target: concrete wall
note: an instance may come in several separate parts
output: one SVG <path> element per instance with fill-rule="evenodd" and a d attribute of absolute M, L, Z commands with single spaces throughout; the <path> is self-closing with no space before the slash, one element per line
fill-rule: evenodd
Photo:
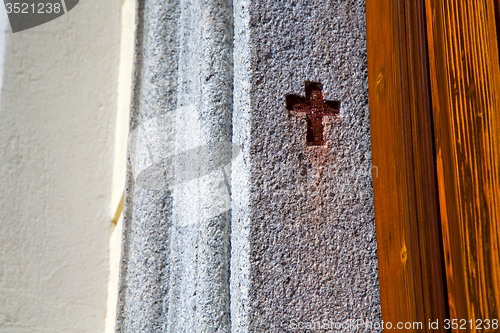
<path fill-rule="evenodd" d="M 120 1 L 83 0 L 68 14 L 41 26 L 19 33 L 5 32 L 5 48 L 0 117 L 0 291 L 0 332 L 103 332 L 106 309 L 110 221 L 116 207 L 110 205 L 113 173 L 120 35 Z"/>

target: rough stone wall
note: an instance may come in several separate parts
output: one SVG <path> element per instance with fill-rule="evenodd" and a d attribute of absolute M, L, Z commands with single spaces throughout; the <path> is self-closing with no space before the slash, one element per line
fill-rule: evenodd
<path fill-rule="evenodd" d="M 118 307 L 117 330 L 121 332 L 161 331 L 178 332 L 202 332 L 230 331 L 229 294 L 229 230 L 230 224 L 229 167 L 232 151 L 231 141 L 232 77 L 232 3 L 225 1 L 180 1 L 140 1 L 138 5 L 138 24 L 134 91 L 129 142 L 129 170 L 125 213 L 120 295 Z"/>
<path fill-rule="evenodd" d="M 122 261 L 120 276 L 121 283 L 118 302 L 116 330 L 122 332 L 145 331 L 163 331 L 166 319 L 169 270 L 172 196 L 168 189 L 152 186 L 136 186 L 135 178 L 147 167 L 144 160 L 149 158 L 151 167 L 162 162 L 157 159 L 166 153 L 172 140 L 166 136 L 171 127 L 164 125 L 165 113 L 176 109 L 176 89 L 178 46 L 176 35 L 178 22 L 178 4 L 173 1 L 138 1 L 137 18 L 135 68 L 129 141 L 129 154 L 126 196 L 124 215 Z"/>
<path fill-rule="evenodd" d="M 129 169 L 118 324 L 119 332 L 153 331 L 178 332 L 269 332 L 293 331 L 295 323 L 316 321 L 343 322 L 354 319 L 380 321 L 368 108 L 364 1 L 265 1 L 261 0 L 209 1 L 152 1 L 139 2 L 135 87 L 129 148 Z M 340 114 L 326 119 L 325 146 L 308 146 L 306 142 L 307 118 L 285 109 L 286 94 L 303 95 L 306 81 L 322 83 L 325 99 L 340 101 Z"/>
<path fill-rule="evenodd" d="M 307 322 L 329 320 L 340 323 L 347 319 L 378 320 L 380 316 L 373 203 L 367 80 L 364 1 L 253 1 L 239 11 L 249 9 L 249 43 L 248 54 L 251 71 L 249 83 L 248 127 L 248 149 L 245 156 L 247 160 L 249 197 L 248 203 L 249 243 L 250 285 L 249 292 L 250 306 L 248 327 L 252 331 L 278 331 L 294 327 L 294 322 Z M 286 94 L 305 95 L 305 81 L 321 82 L 325 99 L 340 101 L 340 114 L 327 120 L 325 146 L 306 146 L 307 123 L 305 118 L 290 112 L 285 107 Z"/>

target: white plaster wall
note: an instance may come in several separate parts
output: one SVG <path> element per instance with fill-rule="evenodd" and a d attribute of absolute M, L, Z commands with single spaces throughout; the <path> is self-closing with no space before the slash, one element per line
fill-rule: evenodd
<path fill-rule="evenodd" d="M 0 332 L 104 332 L 104 324 L 109 266 L 110 221 L 117 208 L 111 205 L 117 107 L 117 91 L 120 38 L 120 16 L 121 0 L 83 0 L 71 11 L 62 17 L 48 23 L 20 33 L 5 32 L 5 48 L 1 98 L 0 127 Z"/>
<path fill-rule="evenodd" d="M 105 333 L 115 333 L 116 314 L 118 291 L 119 272 L 121 255 L 123 222 L 123 203 L 122 199 L 124 194 L 126 175 L 127 142 L 129 130 L 131 97 L 135 34 L 135 16 L 136 0 L 123 0 L 121 11 L 121 27 L 118 93 L 115 138 L 114 163 L 111 202 L 111 207 L 116 209 L 113 218 L 119 217 L 112 226 L 109 248 L 109 273 L 107 303 L 107 307 L 105 325 Z"/>

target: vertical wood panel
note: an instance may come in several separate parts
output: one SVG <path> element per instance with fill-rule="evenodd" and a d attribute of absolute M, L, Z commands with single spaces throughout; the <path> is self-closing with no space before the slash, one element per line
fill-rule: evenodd
<path fill-rule="evenodd" d="M 430 102 L 424 1 L 366 0 L 370 115 L 372 143 L 373 164 L 378 167 L 379 177 L 374 179 L 374 188 L 382 314 L 383 320 L 394 323 L 421 321 L 426 328 L 429 319 L 443 321 L 447 316 L 446 296 L 437 186 L 432 128 L 432 112 Z"/>
<path fill-rule="evenodd" d="M 389 1 L 367 0 L 366 5 L 368 63 L 370 121 L 373 165 L 377 167 L 379 176 L 374 178 L 374 195 L 377 237 L 377 244 L 382 313 L 383 320 L 387 321 L 393 318 L 415 318 L 413 286 L 413 270 L 408 260 L 406 244 L 410 243 L 408 226 L 409 216 L 407 192 L 400 189 L 407 187 L 403 124 L 400 80 L 398 26 L 397 8 Z M 393 303 L 399 297 L 400 302 Z"/>
<path fill-rule="evenodd" d="M 500 70 L 498 55 L 497 27 L 495 21 L 495 4 L 493 0 L 483 1 L 448 1 L 426 0 L 428 34 L 438 178 L 450 311 L 451 318 L 460 319 L 499 319 L 500 293 L 499 241 L 500 199 Z M 498 332 L 492 329 L 483 331 Z"/>

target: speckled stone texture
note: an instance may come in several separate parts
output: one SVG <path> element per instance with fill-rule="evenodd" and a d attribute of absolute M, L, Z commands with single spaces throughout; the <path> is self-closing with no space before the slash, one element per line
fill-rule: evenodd
<path fill-rule="evenodd" d="M 230 166 L 232 154 L 238 155 L 238 149 L 231 144 L 232 81 L 233 77 L 232 50 L 233 35 L 232 3 L 220 0 L 198 1 L 181 0 L 171 1 L 138 1 L 137 32 L 133 100 L 128 148 L 128 174 L 124 222 L 123 247 L 116 331 L 124 332 L 230 332 L 229 286 Z"/>
<path fill-rule="evenodd" d="M 277 332 L 308 331 L 304 327 L 331 328 L 342 324 L 339 332 L 378 332 L 373 328 L 347 326 L 352 320 L 380 322 L 380 309 L 373 202 L 367 82 L 364 0 L 335 1 L 193 0 L 139 0 L 134 92 L 129 150 L 129 167 L 117 332 Z M 308 146 L 306 142 L 307 123 L 304 115 L 291 112 L 284 107 L 287 94 L 305 96 L 305 82 L 321 82 L 325 99 L 340 101 L 340 114 L 325 119 L 325 146 Z"/>
<path fill-rule="evenodd" d="M 156 332 L 164 330 L 167 322 L 169 282 L 170 248 L 172 221 L 172 195 L 170 189 L 151 186 L 136 186 L 135 180 L 149 164 L 157 164 L 157 160 L 164 155 L 173 139 L 168 134 L 169 127 L 163 128 L 163 123 L 157 124 L 156 119 L 162 120 L 169 111 L 175 110 L 177 102 L 176 98 L 178 46 L 177 38 L 178 22 L 168 17 L 178 17 L 179 7 L 178 1 L 138 1 L 137 14 L 136 46 L 134 64 L 134 77 L 130 132 L 128 144 L 128 168 L 126 198 L 124 215 L 122 260 L 120 272 L 120 282 L 117 311 L 116 332 Z M 155 123 L 146 131 L 145 125 Z M 152 160 L 148 164 L 147 157 Z M 152 156 L 147 156 L 150 151 Z"/>
<path fill-rule="evenodd" d="M 348 320 L 381 321 L 380 313 L 371 165 L 364 1 L 359 0 L 341 1 L 296 0 L 276 1 L 236 1 L 234 18 L 241 21 L 235 28 L 235 83 L 234 138 L 242 147 L 242 162 L 233 163 L 233 192 L 247 192 L 248 198 L 233 198 L 233 259 L 237 256 L 235 249 L 247 251 L 249 257 L 232 263 L 232 293 L 238 289 L 246 290 L 240 298 L 248 303 L 238 309 L 238 299 L 232 298 L 232 311 L 240 317 L 233 321 L 233 331 L 272 332 L 292 331 L 302 323 L 302 328 L 313 322 L 344 323 Z M 291 113 L 285 107 L 286 94 L 305 95 L 305 81 L 322 83 L 325 99 L 340 101 L 340 114 L 326 120 L 326 146 L 306 146 L 307 123 L 303 116 Z M 361 326 L 352 331 L 366 331 Z"/>

